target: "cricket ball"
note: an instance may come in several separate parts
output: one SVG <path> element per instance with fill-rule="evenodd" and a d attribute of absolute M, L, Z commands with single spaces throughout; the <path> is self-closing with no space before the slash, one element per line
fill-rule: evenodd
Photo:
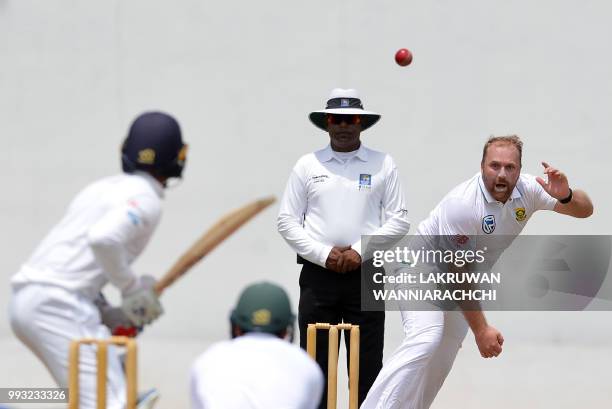
<path fill-rule="evenodd" d="M 401 48 L 396 52 L 395 56 L 395 60 L 397 64 L 401 66 L 405 66 L 409 65 L 412 61 L 413 57 L 411 52 L 407 49 L 405 48 Z"/>

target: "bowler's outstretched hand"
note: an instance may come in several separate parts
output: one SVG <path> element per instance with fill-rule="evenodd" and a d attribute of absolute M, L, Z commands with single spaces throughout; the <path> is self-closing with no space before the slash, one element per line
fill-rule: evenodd
<path fill-rule="evenodd" d="M 549 195 L 559 200 L 567 198 L 570 193 L 568 180 L 565 174 L 552 166 L 545 162 L 541 162 L 544 168 L 544 172 L 547 176 L 547 181 L 540 177 L 535 178 L 537 181 Z"/>

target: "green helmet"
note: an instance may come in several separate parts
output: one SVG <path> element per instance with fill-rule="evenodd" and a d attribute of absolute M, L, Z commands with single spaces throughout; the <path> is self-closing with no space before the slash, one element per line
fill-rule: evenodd
<path fill-rule="evenodd" d="M 279 286 L 269 282 L 260 282 L 248 286 L 242 292 L 238 300 L 237 305 L 231 314 L 230 320 L 233 325 L 238 326 L 243 332 L 262 332 L 274 334 L 278 334 L 286 330 L 290 330 L 295 319 L 287 293 Z"/>

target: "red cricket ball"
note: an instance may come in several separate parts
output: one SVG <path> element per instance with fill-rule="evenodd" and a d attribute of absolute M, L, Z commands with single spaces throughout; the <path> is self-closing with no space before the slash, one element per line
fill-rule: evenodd
<path fill-rule="evenodd" d="M 409 65 L 412 61 L 413 57 L 411 52 L 407 49 L 405 48 L 401 48 L 396 52 L 395 56 L 395 60 L 397 64 L 401 66 L 405 66 Z"/>

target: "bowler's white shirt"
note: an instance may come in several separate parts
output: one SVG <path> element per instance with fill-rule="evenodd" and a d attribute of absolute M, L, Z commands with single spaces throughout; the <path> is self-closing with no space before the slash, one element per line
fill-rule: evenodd
<path fill-rule="evenodd" d="M 388 154 L 369 149 L 362 145 L 349 159 L 344 159 L 347 155 L 333 151 L 330 145 L 321 150 L 305 155 L 298 160 L 291 173 L 281 203 L 277 221 L 279 232 L 298 255 L 323 267 L 333 246 L 350 246 L 361 254 L 361 235 L 404 235 L 408 233 L 410 225 L 408 220 L 405 200 L 394 161 Z"/>
<path fill-rule="evenodd" d="M 192 409 L 315 409 L 318 405 L 322 394 L 324 381 L 322 373 L 317 364 L 301 349 L 273 335 L 249 333 L 230 340 L 214 344 L 196 360 L 191 370 L 191 393 Z"/>
<path fill-rule="evenodd" d="M 103 179 L 88 186 L 79 193 L 70 205 L 64 217 L 43 240 L 30 258 L 12 279 L 12 285 L 17 286 L 29 283 L 40 283 L 58 286 L 71 291 L 77 291 L 90 298 L 95 298 L 105 284 L 109 281 L 120 289 L 127 287 L 135 277 L 129 266 L 146 246 L 161 216 L 161 199 L 163 195 L 163 186 L 146 172 L 137 172 L 133 174 L 123 174 Z"/>
<path fill-rule="evenodd" d="M 494 261 L 522 230 L 534 213 L 539 210 L 553 210 L 557 201 L 545 191 L 532 175 L 521 174 L 513 191 L 510 198 L 504 203 L 495 200 L 485 186 L 480 172 L 451 190 L 432 211 L 427 219 L 421 222 L 417 229 L 417 234 L 424 236 L 473 236 L 502 235 L 507 236 L 509 242 L 495 241 L 497 248 L 489 248 L 492 255 Z M 486 244 L 486 236 L 479 240 Z"/>

